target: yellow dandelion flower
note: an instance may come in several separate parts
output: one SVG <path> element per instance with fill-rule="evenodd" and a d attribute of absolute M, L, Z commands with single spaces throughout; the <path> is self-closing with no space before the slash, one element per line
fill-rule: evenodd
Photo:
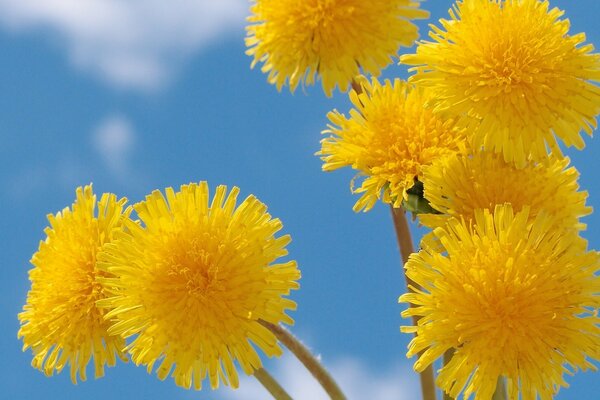
<path fill-rule="evenodd" d="M 423 214 L 419 215 L 421 223 L 431 228 L 442 226 L 452 217 L 468 221 L 473 220 L 477 209 L 492 209 L 499 204 L 510 203 L 515 212 L 529 206 L 529 216 L 533 220 L 542 210 L 553 216 L 557 226 L 563 228 L 574 228 L 582 231 L 586 226 L 578 220 L 592 212 L 591 207 L 586 206 L 587 192 L 579 190 L 578 178 L 579 174 L 575 167 L 568 167 L 569 159 L 553 159 L 543 163 L 529 163 L 523 168 L 516 168 L 513 163 L 508 163 L 497 153 L 481 152 L 470 156 L 456 155 L 437 160 L 430 166 L 424 169 L 423 178 L 425 197 L 433 208 L 441 212 L 441 215 Z"/>
<path fill-rule="evenodd" d="M 31 262 L 34 267 L 29 273 L 31 285 L 26 304 L 18 317 L 22 325 L 18 333 L 19 338 L 23 338 L 24 350 L 31 347 L 34 357 L 31 365 L 51 377 L 56 369 L 58 373 L 69 363 L 71 379 L 76 384 L 78 374 L 81 380 L 86 381 L 86 368 L 92 357 L 95 367 L 95 378 L 104 376 L 104 365 L 114 366 L 117 356 L 126 361 L 122 351 L 125 346 L 123 338 L 108 335 L 109 323 L 104 320 L 105 311 L 96 307 L 96 301 L 104 298 L 105 294 L 98 279 L 106 274 L 97 269 L 97 255 L 103 246 L 112 240 L 116 232 L 121 230 L 130 212 L 129 208 L 123 210 L 126 199 L 117 200 L 115 194 L 103 194 L 97 205 L 98 209 L 96 216 L 96 198 L 90 185 L 76 190 L 76 199 L 71 209 L 67 208 L 55 215 L 47 216 L 51 226 L 44 229 L 47 236 L 45 241 L 40 242 L 39 249 L 33 256 Z"/>
<path fill-rule="evenodd" d="M 401 46 L 411 46 L 418 37 L 418 28 L 409 20 L 427 18 L 429 13 L 419 8 L 420 0 L 372 0 L 367 2 L 360 0 L 254 0 L 251 10 L 252 14 L 247 20 L 252 24 L 247 27 L 248 35 L 246 39 L 247 54 L 253 57 L 252 68 L 259 62 L 263 63 L 262 71 L 268 74 L 268 82 L 276 85 L 278 90 L 288 82 L 292 93 L 300 83 L 314 84 L 316 75 L 321 76 L 324 92 L 330 97 L 336 85 L 344 92 L 352 80 L 362 70 L 375 76 L 379 75 L 381 69 L 389 65 Z"/>
<path fill-rule="evenodd" d="M 446 227 L 436 229 L 435 233 L 443 245 L 445 253 L 424 249 L 412 255 L 405 267 L 408 277 L 422 287 L 400 297 L 400 301 L 413 305 L 403 312 L 404 317 L 421 316 L 417 327 L 404 327 L 403 331 L 417 334 L 409 345 L 408 357 L 424 352 L 415 363 L 415 369 L 420 372 L 449 349 L 456 349 L 452 360 L 440 370 L 436 384 L 455 399 L 462 391 L 465 400 L 474 394 L 475 400 L 489 400 L 494 392 L 498 377 L 507 377 L 510 399 L 535 400 L 551 400 L 561 386 L 567 386 L 563 375 L 579 369 L 595 369 L 590 360 L 600 358 L 600 319 L 597 314 L 600 303 L 600 259 L 597 252 L 587 251 L 585 241 L 573 230 L 557 229 L 549 214 L 541 213 L 531 222 L 528 208 L 514 214 L 511 205 L 496 206 L 493 215 L 487 210 L 476 210 L 474 225 L 453 219 Z"/>
<path fill-rule="evenodd" d="M 461 118 L 459 122 L 473 131 L 473 145 L 504 154 L 505 159 L 523 165 L 529 157 L 539 161 L 547 156 L 546 143 L 555 153 L 560 153 L 555 134 L 568 146 L 584 147 L 581 129 L 591 135 L 596 125 L 596 117 L 600 112 L 600 88 L 590 81 L 600 81 L 600 54 L 591 54 L 593 46 L 585 43 L 585 33 L 569 35 L 570 22 L 561 18 L 564 12 L 556 8 L 549 9 L 549 1 L 533 0 L 462 0 L 450 12 L 450 20 L 440 20 L 440 27 L 432 25 L 430 36 L 432 40 L 419 43 L 415 54 L 401 57 L 401 62 L 417 66 L 412 81 L 431 88 L 434 93 L 432 103 L 437 111 Z"/>
<path fill-rule="evenodd" d="M 321 141 L 322 147 L 318 153 L 324 162 L 323 171 L 331 171 L 348 165 L 365 177 L 360 187 L 352 190 L 362 195 L 355 205 L 354 210 L 370 210 L 379 198 L 399 208 L 408 188 L 413 186 L 415 178 L 421 176 L 421 168 L 438 158 L 456 152 L 464 147 L 464 133 L 455 127 L 455 122 L 451 119 L 443 120 L 424 107 L 429 98 L 425 91 L 397 79 L 392 83 L 386 79 L 383 85 L 373 78 L 372 84 L 363 79 L 361 94 L 351 90 L 350 98 L 355 107 L 347 117 L 335 110 L 327 115 L 332 125 L 322 133 L 331 135 Z"/>
<path fill-rule="evenodd" d="M 247 375 L 262 366 L 254 344 L 268 356 L 279 356 L 282 352 L 274 335 L 258 321 L 293 324 L 293 319 L 284 313 L 297 307 L 293 301 L 284 297 L 299 286 L 300 273 L 294 261 L 275 263 L 278 258 L 287 255 L 285 247 L 291 240 L 289 235 L 274 237 L 283 225 L 266 212 L 266 206 L 251 195 L 235 208 L 239 189 L 234 187 L 228 195 L 226 186 L 218 186 L 211 203 L 207 182 L 182 186 L 179 193 L 167 187 L 166 198 L 158 190 L 134 207 L 143 225 L 128 223 L 128 231 L 122 233 L 102 254 L 101 268 L 116 276 L 103 281 L 111 296 L 98 305 L 113 309 L 106 316 L 113 321 L 110 333 L 135 338 L 128 346 L 133 362 L 147 366 L 149 374 L 158 362 L 157 375 L 162 380 L 171 374 L 177 385 L 199 390 L 207 374 L 213 389 L 222 384 L 238 387 L 238 376 L 234 364 L 236 360 Z"/>

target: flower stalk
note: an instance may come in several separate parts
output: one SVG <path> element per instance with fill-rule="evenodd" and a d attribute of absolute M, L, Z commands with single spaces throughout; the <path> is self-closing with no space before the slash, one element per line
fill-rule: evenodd
<path fill-rule="evenodd" d="M 391 206 L 392 217 L 402 260 L 403 265 L 407 262 L 409 257 L 414 251 L 414 247 L 405 211 L 400 208 L 395 208 Z M 436 390 L 433 369 L 431 365 L 420 373 L 421 392 L 424 400 L 436 400 Z M 411 292 L 410 286 L 418 288 L 420 286 L 408 277 L 403 267 L 408 291 Z M 412 316 L 414 326 L 418 326 L 419 316 Z"/>
<path fill-rule="evenodd" d="M 285 390 L 277 381 L 273 376 L 268 373 L 264 368 L 260 368 L 254 371 L 254 375 L 255 377 L 273 397 L 274 399 L 279 400 L 292 400 L 292 398 Z"/>
<path fill-rule="evenodd" d="M 288 348 L 308 370 L 319 383 L 332 400 L 346 400 L 346 397 L 338 385 L 330 374 L 317 359 L 290 331 L 279 325 L 260 320 L 260 323 L 272 332 L 282 344 Z"/>

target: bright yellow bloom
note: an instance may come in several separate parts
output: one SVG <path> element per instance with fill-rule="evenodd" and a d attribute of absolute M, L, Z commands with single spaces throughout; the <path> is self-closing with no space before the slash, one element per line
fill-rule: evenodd
<path fill-rule="evenodd" d="M 247 54 L 254 57 L 252 68 L 259 62 L 263 63 L 262 71 L 268 74 L 268 82 L 276 85 L 279 90 L 287 82 L 293 92 L 300 83 L 314 84 L 316 75 L 320 75 L 325 93 L 330 97 L 336 85 L 344 92 L 352 80 L 362 70 L 375 76 L 379 75 L 381 69 L 389 65 L 401 46 L 411 46 L 418 37 L 418 28 L 409 20 L 427 18 L 429 13 L 418 8 L 421 0 L 303 0 L 254 0 L 248 20 L 252 25 L 247 27 L 248 35 L 246 39 Z"/>
<path fill-rule="evenodd" d="M 379 199 L 399 207 L 408 189 L 413 186 L 415 177 L 421 177 L 421 168 L 438 158 L 455 152 L 464 147 L 464 133 L 455 127 L 455 122 L 451 119 L 443 120 L 432 113 L 424 104 L 431 99 L 424 91 L 397 79 L 392 83 L 386 80 L 383 85 L 374 78 L 371 85 L 365 79 L 362 83 L 362 93 L 351 90 L 350 98 L 355 107 L 347 117 L 335 110 L 327 115 L 332 124 L 323 133 L 332 135 L 323 139 L 321 151 L 317 153 L 324 160 L 323 171 L 331 171 L 346 166 L 350 166 L 366 177 L 358 189 L 352 189 L 354 193 L 363 194 L 354 207 L 355 211 L 370 210 Z"/>
<path fill-rule="evenodd" d="M 496 205 L 510 203 L 515 213 L 528 206 L 530 210 L 529 215 L 532 221 L 542 210 L 553 216 L 557 227 L 584 230 L 586 225 L 580 222 L 580 218 L 590 214 L 592 209 L 586 206 L 587 192 L 579 190 L 578 178 L 579 174 L 575 167 L 568 168 L 569 159 L 555 159 L 542 163 L 529 163 L 523 168 L 516 168 L 513 163 L 507 163 L 500 155 L 487 152 L 483 152 L 469 156 L 457 155 L 438 160 L 424 170 L 423 177 L 426 198 L 432 207 L 444 214 L 439 215 L 429 214 L 420 214 L 420 221 L 426 226 L 433 228 L 444 225 L 452 217 L 469 221 L 474 219 L 475 210 L 487 208 L 492 211 Z"/>
<path fill-rule="evenodd" d="M 105 274 L 97 269 L 96 257 L 103 245 L 111 241 L 116 232 L 120 231 L 131 210 L 123 210 L 126 199 L 117 200 L 115 194 L 103 194 L 97 205 L 99 210 L 95 216 L 96 198 L 90 185 L 76 190 L 76 200 L 71 209 L 67 208 L 55 215 L 47 216 L 51 226 L 44 229 L 47 236 L 45 241 L 40 242 L 39 249 L 33 256 L 31 262 L 34 266 L 29 275 L 32 285 L 27 297 L 27 303 L 18 317 L 22 325 L 18 333 L 24 344 L 24 349 L 31 348 L 34 355 L 32 366 L 43 371 L 48 376 L 53 375 L 54 371 L 60 372 L 69 363 L 71 379 L 76 384 L 78 374 L 81 380 L 86 380 L 86 367 L 93 356 L 96 378 L 104 376 L 104 365 L 114 366 L 117 356 L 126 360 L 121 352 L 125 346 L 124 339 L 107 334 L 109 323 L 104 320 L 105 311 L 96 307 L 96 301 L 105 298 L 105 293 L 97 279 Z"/>
<path fill-rule="evenodd" d="M 585 43 L 585 34 L 569 35 L 570 22 L 561 18 L 564 12 L 556 8 L 550 9 L 548 1 L 532 0 L 462 0 L 450 12 L 450 20 L 440 20 L 441 27 L 433 26 L 430 35 L 432 40 L 419 43 L 416 54 L 401 57 L 401 63 L 418 66 L 412 81 L 432 88 L 434 110 L 456 117 L 473 132 L 474 147 L 503 153 L 506 161 L 514 161 L 521 167 L 529 157 L 537 161 L 547 158 L 546 143 L 555 153 L 559 153 L 555 134 L 568 146 L 585 147 L 580 133 L 582 129 L 591 135 L 600 111 L 600 88 L 589 81 L 600 81 L 600 54 L 591 54 L 593 46 Z"/>
<path fill-rule="evenodd" d="M 425 249 L 413 254 L 406 265 L 407 276 L 424 289 L 400 296 L 400 301 L 412 304 L 402 316 L 421 316 L 417 327 L 404 327 L 403 332 L 417 333 L 409 346 L 408 357 L 424 352 L 415 363 L 415 369 L 420 372 L 449 349 L 456 349 L 453 359 L 440 370 L 436 384 L 456 399 L 462 391 L 466 400 L 473 392 L 476 400 L 491 400 L 499 375 L 508 378 L 509 398 L 527 400 L 550 400 L 561 386 L 567 386 L 563 373 L 580 369 L 595 368 L 589 359 L 600 360 L 600 319 L 597 314 L 600 303 L 600 259 L 597 252 L 587 251 L 585 241 L 573 230 L 558 229 L 548 214 L 540 213 L 532 222 L 527 207 L 514 215 L 510 205 L 496 206 L 493 216 L 488 210 L 476 210 L 474 224 L 454 219 L 445 227 L 436 229 L 435 233 L 443 245 L 445 253 Z"/>
<path fill-rule="evenodd" d="M 299 287 L 300 273 L 294 261 L 275 263 L 277 259 L 287 254 L 285 247 L 291 240 L 289 235 L 274 237 L 283 225 L 266 212 L 266 206 L 251 195 L 235 208 L 239 189 L 234 187 L 228 195 L 226 186 L 218 186 L 211 203 L 207 182 L 182 186 L 179 193 L 167 187 L 166 198 L 158 190 L 133 207 L 143 224 L 127 223 L 127 229 L 102 253 L 100 267 L 117 277 L 103 281 L 112 296 L 98 305 L 113 309 L 107 315 L 113 324 L 108 332 L 126 337 L 136 336 L 128 346 L 134 363 L 147 365 L 149 373 L 158 362 L 157 376 L 164 380 L 170 373 L 178 385 L 199 390 L 207 374 L 213 389 L 221 383 L 237 387 L 238 379 L 234 361 L 249 375 L 262 365 L 254 346 L 261 349 L 267 356 L 279 356 L 282 352 L 274 335 L 258 321 L 293 324 L 293 320 L 285 312 L 296 308 L 295 302 L 283 297 Z"/>

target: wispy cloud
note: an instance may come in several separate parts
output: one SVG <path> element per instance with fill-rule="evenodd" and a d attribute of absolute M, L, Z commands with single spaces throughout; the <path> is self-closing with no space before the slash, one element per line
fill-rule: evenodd
<path fill-rule="evenodd" d="M 350 357 L 327 363 L 325 363 L 350 400 L 361 400 L 365 399 L 382 400 L 413 400 L 419 397 L 419 385 L 417 376 L 410 367 L 409 363 L 400 363 L 388 368 L 373 368 L 356 358 Z M 276 360 L 271 364 L 276 365 L 271 372 L 294 399 L 326 400 L 329 398 L 315 380 L 293 356 L 286 354 L 280 359 Z M 240 383 L 240 388 L 236 390 L 225 389 L 220 391 L 219 395 L 224 399 L 231 400 L 261 400 L 270 397 L 265 389 L 252 377 L 243 377 Z"/>
<path fill-rule="evenodd" d="M 129 159 L 135 144 L 136 139 L 136 135 L 130 122 L 124 117 L 120 115 L 110 115 L 99 123 L 92 133 L 92 143 L 95 150 L 102 159 L 105 165 L 113 175 L 122 176 L 126 176 L 130 174 Z"/>
<path fill-rule="evenodd" d="M 214 40 L 242 26 L 248 6 L 247 0 L 135 0 L 0 0 L 0 25 L 17 32 L 35 30 L 54 33 L 65 42 L 71 62 L 77 67 L 91 71 L 109 83 L 121 87 L 146 90 L 159 88 L 166 84 L 183 60 L 191 54 L 198 51 Z"/>

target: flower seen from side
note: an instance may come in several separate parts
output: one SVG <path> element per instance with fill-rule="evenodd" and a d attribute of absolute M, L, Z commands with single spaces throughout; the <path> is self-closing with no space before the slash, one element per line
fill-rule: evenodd
<path fill-rule="evenodd" d="M 362 72 L 378 76 L 381 69 L 389 65 L 401 46 L 411 46 L 418 37 L 418 29 L 410 20 L 427 18 L 429 13 L 419 8 L 421 0 L 373 0 L 369 1 L 353 0 L 254 0 L 251 9 L 251 15 L 248 19 L 251 24 L 247 28 L 247 54 L 253 57 L 252 66 L 262 62 L 262 71 L 268 74 L 268 81 L 276 86 L 278 90 L 287 83 L 293 92 L 300 83 L 313 85 L 317 76 L 321 78 L 324 91 L 330 97 L 337 84 L 341 91 L 346 90 L 354 77 Z"/>
<path fill-rule="evenodd" d="M 451 119 L 444 120 L 433 114 L 424 104 L 431 99 L 426 91 L 397 79 L 393 83 L 387 80 L 382 84 L 373 78 L 372 84 L 365 80 L 361 82 L 361 93 L 351 90 L 350 98 L 355 108 L 351 110 L 348 117 L 335 110 L 327 115 L 331 123 L 323 133 L 331 135 L 321 141 L 320 155 L 324 163 L 322 167 L 324 171 L 331 171 L 348 166 L 357 171 L 359 177 L 364 177 L 359 188 L 352 188 L 353 192 L 362 195 L 353 207 L 355 211 L 370 210 L 379 199 L 399 207 L 406 196 L 406 190 L 413 186 L 416 178 L 421 176 L 423 167 L 430 164 L 436 159 L 460 151 L 464 148 L 464 132 L 455 126 L 455 121 Z"/>
<path fill-rule="evenodd" d="M 114 238 L 115 234 L 123 229 L 124 221 L 128 219 L 130 208 L 124 209 L 126 199 L 117 200 L 114 194 L 103 194 L 98 203 L 90 185 L 76 190 L 76 199 L 71 209 L 67 208 L 56 214 L 47 216 L 50 224 L 45 230 L 47 237 L 39 246 L 31 261 L 34 267 L 29 273 L 31 284 L 26 303 L 18 317 L 21 325 L 18 335 L 24 341 L 24 350 L 31 347 L 34 357 L 31 365 L 49 376 L 69 365 L 71 379 L 74 384 L 78 378 L 86 381 L 86 367 L 93 358 L 96 377 L 104 376 L 104 365 L 115 366 L 117 357 L 126 360 L 123 350 L 126 344 L 121 337 L 108 335 L 109 323 L 104 319 L 105 311 L 96 307 L 96 301 L 106 298 L 99 279 L 107 274 L 98 269 L 97 257 L 103 246 Z"/>
<path fill-rule="evenodd" d="M 431 214 L 420 214 L 420 222 L 432 229 L 443 225 L 451 218 L 463 219 L 470 222 L 474 219 L 476 210 L 481 209 L 493 210 L 496 205 L 510 203 L 514 211 L 517 212 L 529 206 L 529 216 L 532 221 L 540 212 L 545 212 L 553 217 L 557 227 L 568 229 L 584 230 L 586 225 L 579 220 L 592 212 L 591 207 L 586 206 L 587 192 L 579 190 L 578 178 L 580 174 L 574 166 L 569 167 L 569 159 L 550 159 L 543 163 L 528 162 L 523 168 L 518 168 L 512 163 L 505 162 L 501 155 L 490 152 L 481 152 L 471 155 L 453 155 L 437 160 L 431 165 L 424 169 L 423 182 L 425 191 L 424 195 L 432 207 L 442 213 L 437 215 Z"/>
<path fill-rule="evenodd" d="M 434 231 L 443 246 L 443 253 L 426 248 L 412 255 L 405 267 L 407 276 L 422 288 L 401 296 L 400 301 L 411 305 L 402 315 L 421 317 L 416 327 L 403 327 L 403 331 L 417 334 L 409 345 L 408 357 L 423 352 L 413 366 L 420 372 L 449 349 L 455 349 L 452 359 L 440 371 L 435 383 L 453 398 L 474 396 L 476 400 L 492 399 L 498 377 L 506 377 L 508 384 L 509 398 L 527 400 L 551 400 L 561 386 L 567 386 L 564 376 L 580 369 L 596 369 L 591 361 L 600 359 L 600 319 L 597 314 L 600 303 L 600 262 L 598 253 L 586 250 L 587 245 L 575 231 L 557 228 L 549 214 L 541 213 L 531 220 L 527 206 L 515 214 L 509 204 L 496 207 L 493 213 L 488 210 L 477 210 L 471 223 L 453 219 L 445 226 Z"/>
<path fill-rule="evenodd" d="M 279 258 L 287 254 L 286 246 L 291 240 L 288 235 L 275 237 L 282 227 L 281 222 L 267 214 L 265 205 L 251 195 L 236 206 L 239 189 L 235 187 L 228 193 L 226 186 L 218 186 L 211 201 L 207 183 L 183 185 L 179 192 L 167 187 L 165 194 L 155 191 L 134 207 L 142 224 L 128 223 L 127 228 L 102 254 L 100 267 L 113 276 L 103 282 L 110 297 L 98 304 L 111 310 L 107 316 L 112 324 L 110 332 L 132 340 L 127 349 L 136 365 L 146 365 L 149 372 L 157 365 L 157 376 L 163 380 L 170 374 L 178 385 L 199 390 L 207 376 L 213 389 L 220 383 L 237 387 L 239 382 L 235 361 L 249 375 L 262 366 L 256 347 L 269 356 L 279 356 L 282 352 L 275 337 L 261 322 L 294 324 L 285 311 L 296 309 L 296 304 L 285 296 L 298 287 L 299 271 L 294 261 L 278 262 Z"/>
<path fill-rule="evenodd" d="M 547 146 L 556 154 L 560 153 L 556 136 L 566 145 L 582 149 L 585 144 L 581 134 L 582 130 L 591 136 L 600 110 L 600 87 L 595 82 L 600 81 L 600 55 L 592 52 L 594 46 L 585 43 L 585 33 L 569 35 L 570 20 L 560 18 L 565 14 L 557 8 L 550 8 L 548 1 L 536 0 L 464 0 L 458 2 L 450 12 L 450 20 L 440 20 L 439 26 L 431 25 L 430 40 L 419 43 L 415 54 L 401 56 L 401 62 L 416 66 L 411 81 L 430 88 L 433 92 L 432 104 L 437 112 L 458 118 L 462 126 L 467 126 L 472 133 L 474 148 L 482 148 L 503 154 L 506 161 L 513 161 L 521 167 L 529 158 L 539 162 L 547 157 Z"/>

